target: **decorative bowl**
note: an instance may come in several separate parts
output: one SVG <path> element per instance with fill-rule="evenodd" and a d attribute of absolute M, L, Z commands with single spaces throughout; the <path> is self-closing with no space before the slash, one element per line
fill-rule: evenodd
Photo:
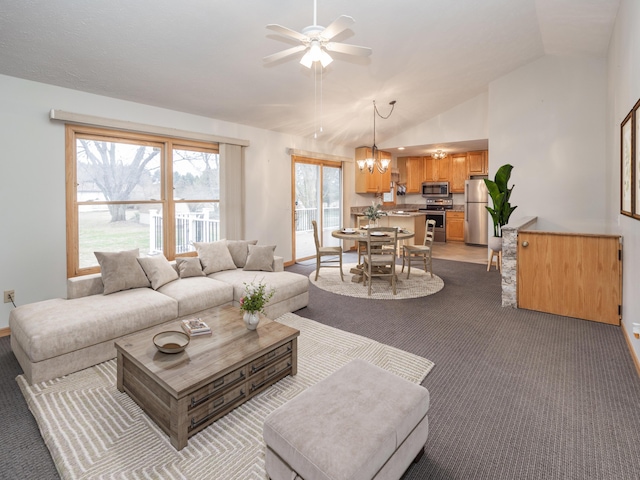
<path fill-rule="evenodd" d="M 161 352 L 171 354 L 182 352 L 190 342 L 189 336 L 185 333 L 178 331 L 167 331 L 156 334 L 153 338 L 154 345 Z"/>

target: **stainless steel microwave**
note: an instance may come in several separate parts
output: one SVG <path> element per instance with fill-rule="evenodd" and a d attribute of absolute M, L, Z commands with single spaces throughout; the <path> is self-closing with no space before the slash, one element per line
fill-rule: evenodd
<path fill-rule="evenodd" d="M 449 182 L 422 182 L 422 196 L 426 198 L 441 198 L 450 196 Z"/>

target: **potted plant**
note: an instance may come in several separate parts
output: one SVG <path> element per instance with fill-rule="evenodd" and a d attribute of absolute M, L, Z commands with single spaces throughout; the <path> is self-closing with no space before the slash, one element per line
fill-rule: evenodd
<path fill-rule="evenodd" d="M 258 312 L 264 313 L 264 308 L 267 302 L 271 299 L 275 292 L 275 288 L 267 291 L 265 283 L 259 282 L 256 286 L 253 282 L 249 284 L 245 283 L 245 294 L 240 300 L 240 309 L 244 312 L 243 319 L 248 329 L 255 330 L 259 322 L 259 317 Z"/>
<path fill-rule="evenodd" d="M 508 184 L 513 166 L 509 164 L 505 164 L 499 168 L 495 175 L 495 180 L 484 179 L 484 180 L 493 203 L 493 208 L 486 207 L 492 217 L 494 228 L 494 236 L 495 240 L 489 239 L 489 246 L 492 250 L 497 251 L 501 250 L 502 244 L 502 233 L 501 228 L 508 223 L 510 215 L 517 207 L 511 205 L 509 201 L 511 193 L 514 187 L 509 188 Z"/>
<path fill-rule="evenodd" d="M 370 226 L 374 226 L 377 225 L 377 221 L 380 217 L 384 215 L 384 213 L 381 209 L 381 205 L 374 202 L 372 202 L 372 205 L 368 207 L 364 210 L 363 214 L 369 221 Z"/>

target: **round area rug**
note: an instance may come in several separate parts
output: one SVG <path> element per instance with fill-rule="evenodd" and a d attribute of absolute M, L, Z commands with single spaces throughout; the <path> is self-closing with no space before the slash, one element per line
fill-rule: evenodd
<path fill-rule="evenodd" d="M 393 295 L 391 286 L 388 279 L 383 277 L 373 279 L 371 296 L 368 295 L 368 286 L 364 286 L 362 282 L 356 283 L 351 281 L 353 274 L 349 271 L 357 264 L 343 264 L 344 281 L 340 280 L 339 268 L 321 268 L 316 282 L 315 277 L 315 269 L 309 276 L 311 283 L 322 289 L 336 294 L 354 297 L 386 300 L 415 298 L 434 294 L 440 291 L 444 286 L 443 280 L 436 275 L 432 275 L 412 266 L 410 278 L 406 279 L 407 269 L 404 273 L 400 272 L 401 266 L 396 265 L 397 280 L 396 285 L 396 295 Z"/>

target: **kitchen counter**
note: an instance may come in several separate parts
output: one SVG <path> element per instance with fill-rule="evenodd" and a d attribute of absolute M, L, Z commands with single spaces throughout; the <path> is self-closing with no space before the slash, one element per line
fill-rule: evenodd
<path fill-rule="evenodd" d="M 425 216 L 426 212 L 425 211 L 421 212 L 411 211 L 403 211 L 403 214 L 398 211 L 389 211 L 391 212 L 386 212 L 386 216 L 389 217 L 412 217 Z"/>
<path fill-rule="evenodd" d="M 464 211 L 465 209 L 465 205 L 463 204 L 455 204 L 452 206 L 452 210 L 455 211 Z"/>

